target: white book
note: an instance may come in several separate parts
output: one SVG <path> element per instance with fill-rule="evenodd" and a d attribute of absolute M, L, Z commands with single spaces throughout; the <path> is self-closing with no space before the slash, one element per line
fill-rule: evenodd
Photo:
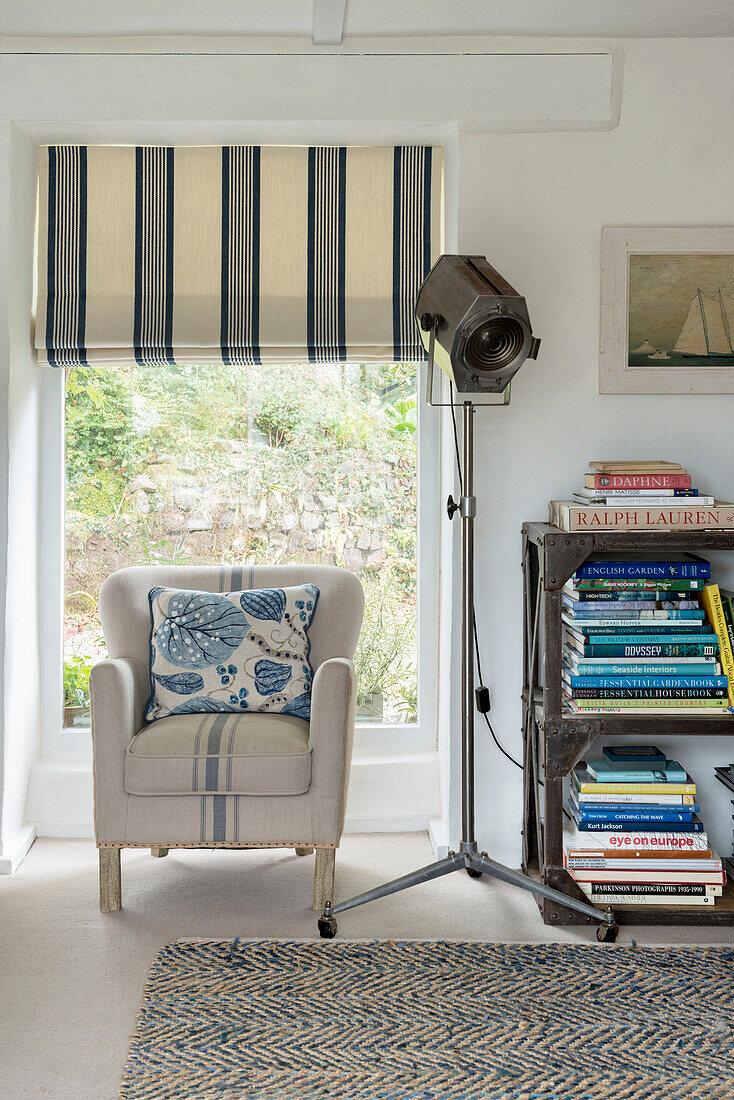
<path fill-rule="evenodd" d="M 585 891 L 594 904 L 615 906 L 628 905 L 643 905 L 676 907 L 684 905 L 707 906 L 713 906 L 716 902 L 716 896 L 707 894 L 701 896 L 682 894 L 659 895 L 621 894 L 600 894 L 596 893 L 592 896 L 589 892 Z M 578 883 L 583 890 L 584 884 Z"/>
<path fill-rule="evenodd" d="M 576 491 L 573 495 L 585 497 L 587 499 L 596 499 L 605 496 L 616 499 L 623 497 L 638 498 L 643 497 L 647 499 L 651 497 L 665 497 L 666 499 L 675 495 L 675 490 L 658 488 L 636 489 L 627 488 L 617 489 L 594 489 L 586 487 Z M 687 499 L 702 499 L 701 497 Z"/>
<path fill-rule="evenodd" d="M 663 871 L 688 873 L 701 872 L 722 872 L 722 864 L 719 858 L 685 859 L 668 858 L 662 859 L 642 857 L 628 859 L 613 857 L 608 859 L 577 856 L 565 856 L 565 864 L 568 870 L 591 870 L 642 871 L 647 873 L 649 882 L 653 873 Z"/>
<path fill-rule="evenodd" d="M 678 794 L 623 794 L 585 793 L 572 790 L 572 797 L 581 807 L 602 804 L 636 804 L 685 807 L 695 804 L 695 796 Z M 688 799 L 687 803 L 683 801 L 684 797 Z"/>
<path fill-rule="evenodd" d="M 670 507 L 674 502 L 677 507 L 679 501 L 682 506 L 696 507 L 713 505 L 715 500 L 714 496 L 678 497 L 671 500 L 671 496 L 646 496 L 642 498 L 630 495 L 615 495 L 599 494 L 588 497 L 581 492 L 574 492 L 573 497 L 577 503 L 589 505 L 599 505 L 636 508 L 642 505 L 652 507 Z"/>

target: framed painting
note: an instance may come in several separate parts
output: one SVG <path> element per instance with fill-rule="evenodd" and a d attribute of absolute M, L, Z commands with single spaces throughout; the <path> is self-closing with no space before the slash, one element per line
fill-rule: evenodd
<path fill-rule="evenodd" d="M 599 392 L 634 394 L 707 394 L 734 393 L 734 227 L 715 228 L 603 228 L 602 233 L 601 312 Z"/>

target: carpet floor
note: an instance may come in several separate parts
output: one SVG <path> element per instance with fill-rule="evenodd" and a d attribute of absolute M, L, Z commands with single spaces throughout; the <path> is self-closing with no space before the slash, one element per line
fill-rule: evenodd
<path fill-rule="evenodd" d="M 688 949 L 439 942 L 299 943 L 268 940 L 187 942 L 164 946 L 151 969 L 124 1076 L 121 1100 L 333 1100 L 494 1100 L 556 1098 L 567 1100 L 701 1100 L 734 1096 L 734 1034 L 730 1023 L 734 996 L 734 949 Z"/>
<path fill-rule="evenodd" d="M 315 914 L 310 910 L 313 857 L 300 858 L 290 851 L 172 851 L 166 859 L 154 859 L 147 850 L 123 851 L 123 912 L 103 915 L 98 910 L 97 853 L 93 840 L 43 839 L 36 842 L 15 875 L 0 877 L 0 941 L 3 945 L 0 987 L 0 1097 L 4 1100 L 117 1100 L 125 1059 L 149 968 L 163 945 L 188 938 L 316 940 Z M 456 874 L 341 915 L 337 943 L 377 938 L 395 940 L 448 939 L 518 943 L 596 943 L 593 927 L 545 927 L 532 897 L 502 884 Z M 433 858 L 426 833 L 346 836 L 337 857 L 337 897 L 347 897 L 428 863 Z M 617 944 L 670 945 L 733 944 L 734 928 L 624 926 Z"/>

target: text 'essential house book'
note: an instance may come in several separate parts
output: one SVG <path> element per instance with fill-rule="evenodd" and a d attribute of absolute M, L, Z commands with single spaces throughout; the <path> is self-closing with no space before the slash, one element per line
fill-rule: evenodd
<path fill-rule="evenodd" d="M 562 621 L 563 641 L 562 688 L 566 709 L 575 714 L 627 714 L 631 718 L 643 715 L 687 714 L 701 718 L 734 714 L 734 606 L 711 579 L 711 563 L 695 554 L 654 552 L 595 555 L 583 563 L 565 586 L 562 595 Z M 649 584 L 661 586 L 653 591 L 644 587 Z M 618 598 L 605 600 L 609 592 Z"/>
<path fill-rule="evenodd" d="M 699 494 L 699 490 L 692 487 L 689 473 L 677 463 L 661 460 L 621 460 L 617 461 L 592 461 L 583 488 L 573 493 L 573 500 L 555 500 L 550 502 L 549 522 L 564 531 L 603 530 L 631 531 L 639 529 L 678 530 L 734 529 L 734 504 L 717 500 L 712 496 Z"/>

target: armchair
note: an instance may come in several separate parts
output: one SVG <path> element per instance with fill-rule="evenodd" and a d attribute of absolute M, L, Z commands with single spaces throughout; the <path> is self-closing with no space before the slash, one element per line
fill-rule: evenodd
<path fill-rule="evenodd" d="M 335 566 L 244 566 L 240 567 L 132 567 L 115 572 L 101 585 L 99 612 L 110 658 L 94 665 L 90 679 L 94 760 L 95 826 L 100 868 L 100 909 L 113 912 L 121 908 L 121 848 L 146 846 L 156 856 L 165 856 L 170 848 L 294 848 L 300 856 L 315 852 L 313 908 L 319 910 L 333 895 L 335 855 L 343 829 L 356 707 L 356 678 L 352 662 L 363 616 L 363 591 L 356 576 Z M 149 695 L 149 590 L 157 585 L 217 592 L 299 585 L 309 582 L 320 588 L 318 607 L 309 630 L 311 664 L 314 670 L 310 722 L 283 714 L 211 714 L 177 715 L 146 724 L 142 715 Z"/>

